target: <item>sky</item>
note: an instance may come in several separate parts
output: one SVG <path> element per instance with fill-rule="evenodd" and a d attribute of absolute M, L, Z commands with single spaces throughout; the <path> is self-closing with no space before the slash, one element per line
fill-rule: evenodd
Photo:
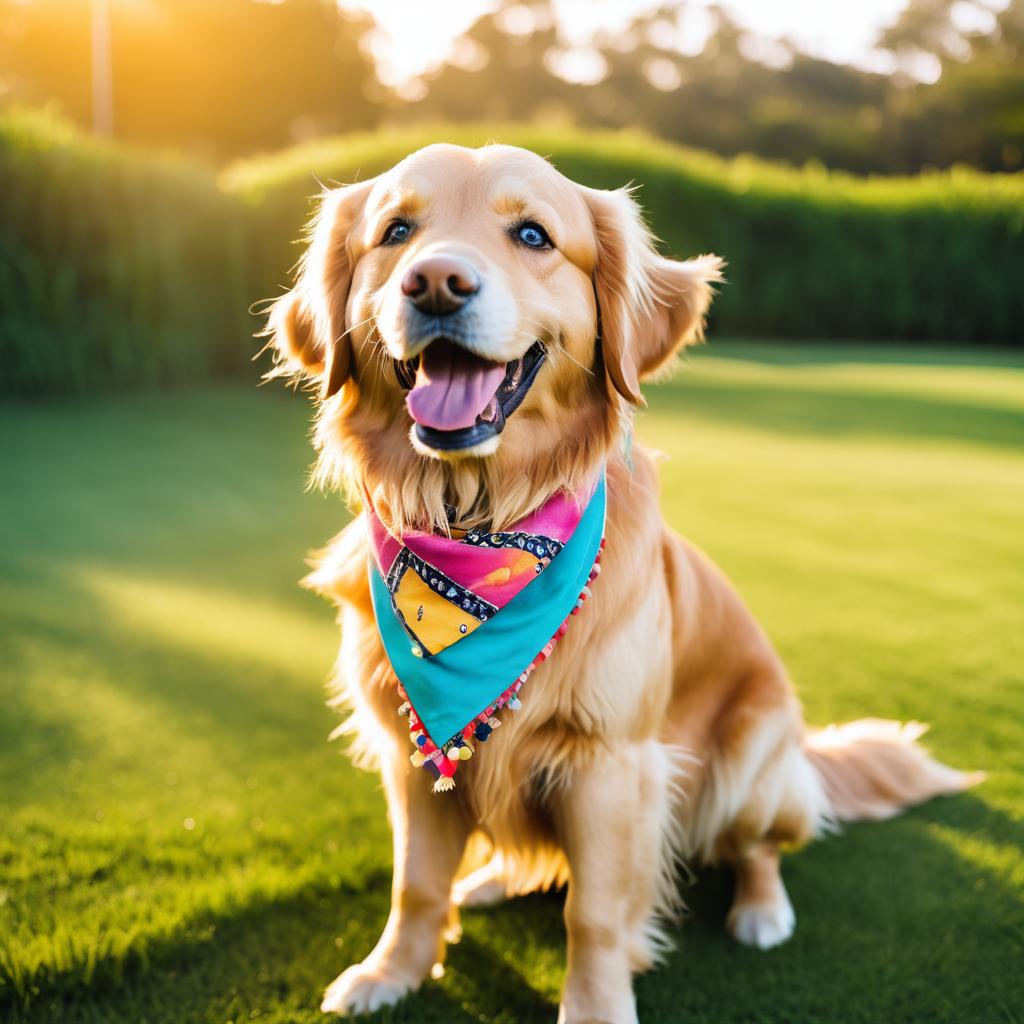
<path fill-rule="evenodd" d="M 790 39 L 803 51 L 825 59 L 886 73 L 895 70 L 895 58 L 873 48 L 878 32 L 896 18 L 908 0 L 717 0 L 740 25 L 769 40 Z M 460 53 L 455 42 L 480 14 L 493 9 L 493 0 L 338 0 L 344 10 L 370 12 L 378 23 L 368 42 L 382 79 L 396 85 L 407 83 L 449 58 L 472 60 L 472 54 Z M 657 0 L 552 0 L 560 30 L 567 46 L 584 48 L 594 32 L 604 29 L 614 32 L 625 27 L 633 15 L 661 6 Z M 678 47 L 685 52 L 698 52 L 714 25 L 708 10 L 716 0 L 688 0 L 689 15 L 678 38 Z M 961 18 L 982 22 L 970 27 L 984 28 L 985 14 L 967 2 L 959 4 Z M 938 74 L 937 62 L 922 61 L 913 71 L 922 80 L 933 80 Z M 780 49 L 767 42 L 762 45 L 763 58 L 770 62 Z M 1005 6 L 1006 0 L 988 0 L 994 10 Z"/>

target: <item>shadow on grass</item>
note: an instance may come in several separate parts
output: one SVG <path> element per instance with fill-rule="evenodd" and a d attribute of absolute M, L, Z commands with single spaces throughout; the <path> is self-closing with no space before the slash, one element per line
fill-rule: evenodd
<path fill-rule="evenodd" d="M 684 377 L 652 388 L 650 406 L 654 412 L 691 414 L 746 428 L 790 434 L 804 438 L 832 438 L 857 435 L 890 437 L 913 441 L 929 440 L 965 442 L 1018 450 L 1024 443 L 1024 413 L 1015 410 L 946 400 L 937 400 L 904 393 L 892 395 L 799 387 L 773 386 L 761 381 L 756 388 L 706 379 L 691 385 Z"/>
<path fill-rule="evenodd" d="M 318 1005 L 319 990 L 336 973 L 339 960 L 360 958 L 371 946 L 364 937 L 387 916 L 388 877 L 384 871 L 367 876 L 359 890 L 313 886 L 282 899 L 252 904 L 234 914 L 211 915 L 204 928 L 195 924 L 182 934 L 154 944 L 144 957 L 124 963 L 117 973 L 98 970 L 90 977 L 72 976 L 56 979 L 27 1010 L 15 1011 L 12 1020 L 40 1022 L 171 1022 L 249 1019 L 253 1012 L 275 1008 L 288 1009 L 289 1019 L 303 1020 L 302 1014 Z M 318 1014 L 309 1013 L 308 1020 L 320 1019 Z"/>
<path fill-rule="evenodd" d="M 666 963 L 636 983 L 642 1021 L 712 1024 L 753 1021 L 868 1024 L 883 1020 L 946 1022 L 1018 1021 L 1013 985 L 1024 939 L 1024 910 L 1019 893 L 1001 870 L 961 855 L 941 837 L 941 830 L 1018 847 L 1024 843 L 1024 825 L 969 795 L 928 805 L 890 823 L 857 825 L 786 860 L 785 875 L 800 923 L 793 941 L 768 953 L 742 948 L 725 934 L 723 924 L 733 885 L 728 871 L 708 870 L 684 893 L 692 910 Z M 33 1008 L 12 1015 L 14 1022 L 81 1024 L 124 1022 L 215 1022 L 256 1019 L 299 1024 L 322 1020 L 316 1008 L 322 988 L 345 966 L 364 957 L 375 941 L 387 914 L 387 877 L 372 871 L 358 890 L 319 887 L 216 919 L 200 941 L 169 942 L 127 968 L 123 978 L 69 979 L 40 994 Z M 531 1024 L 555 1019 L 555 1003 L 529 981 L 538 972 L 547 977 L 563 969 L 560 897 L 534 895 L 495 909 L 465 914 L 466 938 L 450 950 L 447 975 L 392 1008 L 364 1018 L 367 1022 Z"/>
<path fill-rule="evenodd" d="M 729 871 L 708 870 L 684 893 L 692 911 L 675 950 L 662 968 L 637 980 L 641 1021 L 729 1024 L 752 1021 L 869 1024 L 886 1021 L 994 1024 L 1020 1020 L 1018 970 L 1024 937 L 1024 907 L 1019 888 L 1002 868 L 965 857 L 941 836 L 945 830 L 963 839 L 1002 843 L 1020 850 L 1024 842 L 1024 825 L 970 794 L 928 804 L 890 822 L 858 824 L 784 859 L 784 877 L 799 919 L 793 940 L 767 953 L 738 946 L 724 931 L 724 922 L 733 890 Z"/>
<path fill-rule="evenodd" d="M 317 1009 L 323 989 L 343 968 L 364 958 L 374 944 L 387 916 L 389 885 L 385 873 L 373 873 L 361 890 L 311 888 L 288 898 L 250 907 L 234 916 L 221 915 L 204 929 L 190 929 L 189 934 L 204 936 L 199 940 L 168 941 L 149 951 L 146 960 L 127 963 L 116 977 L 99 970 L 93 978 L 59 978 L 27 1008 L 11 1009 L 11 1024 L 77 1024 L 214 1022 L 257 1019 L 298 1024 L 325 1020 Z M 534 990 L 526 979 L 529 964 L 517 964 L 468 933 L 461 943 L 451 948 L 444 983 L 427 982 L 419 992 L 393 1007 L 361 1019 L 384 1022 L 444 1021 L 448 1024 L 468 1024 L 484 1019 L 510 1024 L 531 1024 L 554 1019 L 555 1005 Z M 558 944 L 557 906 L 549 906 L 546 913 L 525 914 L 515 906 L 495 910 L 499 927 L 515 924 L 513 935 L 533 949 L 547 941 L 544 926 L 556 922 L 554 943 Z M 521 902 L 543 906 L 546 900 L 535 896 Z"/>

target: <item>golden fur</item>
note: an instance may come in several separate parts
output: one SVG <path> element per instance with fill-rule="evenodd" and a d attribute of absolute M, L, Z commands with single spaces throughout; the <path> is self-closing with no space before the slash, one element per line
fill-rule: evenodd
<path fill-rule="evenodd" d="M 654 461 L 642 448 L 626 459 L 622 447 L 642 381 L 668 364 L 681 347 L 698 339 L 721 263 L 713 255 L 678 263 L 659 256 L 628 191 L 600 192 L 575 185 L 534 154 L 507 147 L 431 146 L 376 179 L 325 193 L 294 289 L 275 303 L 268 321 L 281 372 L 304 375 L 319 386 L 317 480 L 345 489 L 355 506 L 368 499 L 391 527 L 447 528 L 446 504 L 455 508 L 458 524 L 504 528 L 560 490 L 578 491 L 607 463 L 607 546 L 592 599 L 525 690 L 523 704 L 461 772 L 454 793 L 434 795 L 425 774 L 411 767 L 406 725 L 396 713 L 396 682 L 375 628 L 368 587 L 365 529 L 361 514 L 323 552 L 306 584 L 337 602 L 342 639 L 335 679 L 355 757 L 382 772 L 393 830 L 395 858 L 391 916 L 375 951 L 329 986 L 322 1008 L 345 1014 L 387 1005 L 419 985 L 442 956 L 458 907 L 567 881 L 568 966 L 559 1017 L 565 1022 L 636 1022 L 631 976 L 655 962 L 676 909 L 678 860 L 733 863 L 738 887 L 728 926 L 740 940 L 766 948 L 789 937 L 794 918 L 778 872 L 779 848 L 804 843 L 838 819 L 884 816 L 937 793 L 956 792 L 975 780 L 931 761 L 915 744 L 916 728 L 869 721 L 809 735 L 785 671 L 768 640 L 725 578 L 699 550 L 670 531 L 660 517 Z M 397 281 L 411 260 L 426 252 L 451 252 L 472 264 L 486 281 L 473 351 L 500 361 L 520 357 L 536 338 L 544 341 L 550 358 L 497 443 L 461 459 L 441 458 L 410 439 L 410 420 L 390 360 L 407 358 Z M 545 224 L 555 244 L 547 253 L 516 247 L 507 226 L 525 217 Z M 399 247 L 379 245 L 382 230 L 398 215 L 416 224 L 411 240 Z"/>

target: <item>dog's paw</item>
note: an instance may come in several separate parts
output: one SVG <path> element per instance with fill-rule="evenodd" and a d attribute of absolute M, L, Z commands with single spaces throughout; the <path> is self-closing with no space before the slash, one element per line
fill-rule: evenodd
<path fill-rule="evenodd" d="M 775 900 L 765 903 L 749 903 L 732 907 L 727 924 L 729 931 L 741 943 L 765 950 L 779 945 L 791 937 L 795 928 L 796 919 L 794 911 L 785 890 L 780 886 Z"/>
<path fill-rule="evenodd" d="M 322 1012 L 343 1015 L 355 1015 L 369 1013 L 396 1003 L 415 987 L 406 981 L 389 977 L 371 965 L 361 963 L 350 966 L 326 988 L 320 1008 Z"/>

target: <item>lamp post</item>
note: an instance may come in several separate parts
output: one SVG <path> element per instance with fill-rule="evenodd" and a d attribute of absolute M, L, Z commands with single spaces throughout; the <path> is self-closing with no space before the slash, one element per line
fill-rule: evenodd
<path fill-rule="evenodd" d="M 113 100 L 113 81 L 111 55 L 111 26 L 109 0 L 91 0 L 92 105 L 93 129 L 97 135 L 112 136 L 114 127 Z"/>

